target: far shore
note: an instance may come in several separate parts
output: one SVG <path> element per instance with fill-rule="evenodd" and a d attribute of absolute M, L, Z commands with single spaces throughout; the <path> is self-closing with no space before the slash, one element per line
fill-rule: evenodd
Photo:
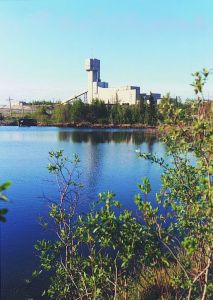
<path fill-rule="evenodd" d="M 53 127 L 72 128 L 82 128 L 87 129 L 85 128 L 92 129 L 141 129 L 154 133 L 158 132 L 159 130 L 158 126 L 151 126 L 143 124 L 137 123 L 139 124 L 101 124 L 97 123 L 93 124 L 88 122 L 80 122 L 78 123 L 38 123 L 37 126 L 40 127 Z M 18 126 L 18 123 L 15 121 L 0 121 L 0 126 Z"/>

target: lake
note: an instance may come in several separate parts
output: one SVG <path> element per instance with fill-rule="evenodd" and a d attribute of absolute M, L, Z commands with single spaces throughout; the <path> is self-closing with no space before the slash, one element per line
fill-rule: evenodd
<path fill-rule="evenodd" d="M 32 272 L 36 267 L 37 259 L 33 244 L 40 239 L 47 237 L 49 233 L 43 231 L 38 222 L 38 216 L 48 216 L 48 203 L 47 198 L 53 199 L 57 193 L 56 185 L 52 182 L 53 178 L 48 172 L 47 168 L 49 151 L 54 150 L 64 149 L 65 154 L 71 157 L 75 153 L 79 154 L 81 161 L 80 165 L 81 181 L 84 186 L 79 204 L 78 211 L 87 211 L 93 202 L 98 199 L 98 193 L 110 190 L 116 194 L 116 199 L 120 201 L 123 207 L 130 209 L 135 213 L 134 196 L 138 191 L 137 186 L 143 176 L 149 177 L 152 187 L 152 199 L 160 186 L 160 170 L 158 166 L 137 158 L 136 150 L 139 149 L 145 152 L 151 152 L 165 158 L 165 147 L 155 135 L 142 130 L 120 129 L 107 130 L 54 128 L 55 127 L 33 127 L 29 128 L 19 127 L 0 127 L 0 184 L 8 180 L 13 183 L 7 193 L 9 199 L 7 220 L 5 224 L 1 223 L 1 300 L 22 300 L 30 298 L 41 299 L 39 295 L 42 285 L 40 281 L 27 284 L 26 280 L 30 279 Z"/>

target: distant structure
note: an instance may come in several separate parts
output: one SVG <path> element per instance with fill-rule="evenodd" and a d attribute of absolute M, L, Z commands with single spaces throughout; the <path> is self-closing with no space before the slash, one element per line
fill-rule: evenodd
<path fill-rule="evenodd" d="M 100 72 L 100 60 L 95 58 L 88 58 L 85 62 L 85 69 L 88 74 L 88 86 L 87 99 L 88 103 L 91 103 L 93 99 L 98 99 L 102 100 L 106 103 L 113 104 L 117 103 L 124 104 L 135 104 L 142 99 L 149 100 L 150 96 L 144 93 L 141 94 L 140 87 L 135 86 L 113 87 L 109 87 L 108 82 L 101 81 Z M 157 103 L 157 100 L 161 98 L 161 94 L 157 93 L 152 93 L 153 100 Z"/>

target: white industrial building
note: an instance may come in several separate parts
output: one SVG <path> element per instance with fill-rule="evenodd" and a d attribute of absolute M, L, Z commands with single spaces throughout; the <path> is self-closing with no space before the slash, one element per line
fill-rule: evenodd
<path fill-rule="evenodd" d="M 150 96 L 145 93 L 141 94 L 140 87 L 135 86 L 113 87 L 109 87 L 108 82 L 101 81 L 100 74 L 100 60 L 90 58 L 85 60 L 85 69 L 88 74 L 88 86 L 87 99 L 88 103 L 91 103 L 93 99 L 99 99 L 107 103 L 113 104 L 117 103 L 124 104 L 135 104 L 142 99 L 148 100 Z M 156 93 L 151 93 L 156 103 L 158 99 L 160 99 L 161 95 Z"/>

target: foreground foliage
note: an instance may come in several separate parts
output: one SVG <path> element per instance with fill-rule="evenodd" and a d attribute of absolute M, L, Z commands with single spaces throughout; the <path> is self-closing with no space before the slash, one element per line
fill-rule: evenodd
<path fill-rule="evenodd" d="M 151 199 L 151 186 L 148 178 L 143 178 L 142 182 L 138 185 L 139 191 L 134 200 L 137 207 L 137 219 L 130 211 L 122 209 L 114 194 L 110 192 L 100 194 L 98 202 L 87 214 L 75 215 L 79 195 L 78 191 L 81 187 L 76 176 L 79 159 L 76 155 L 71 163 L 64 155 L 62 151 L 50 152 L 51 162 L 48 170 L 55 175 L 59 188 L 59 201 L 51 204 L 50 215 L 54 222 L 54 229 L 57 237 L 55 241 L 39 241 L 36 246 L 40 256 L 40 269 L 34 272 L 35 277 L 45 271 L 49 273 L 49 286 L 43 293 L 51 299 L 200 299 L 212 299 L 213 295 L 212 276 L 212 236 L 213 228 L 212 201 L 213 197 L 212 180 L 212 128 L 211 117 L 205 115 L 201 108 L 205 102 L 202 96 L 203 86 L 208 76 L 208 72 L 204 70 L 194 74 L 195 78 L 193 85 L 198 96 L 197 103 L 192 114 L 188 115 L 182 112 L 181 107 L 174 107 L 168 97 L 164 99 L 164 105 L 170 108 L 170 116 L 167 121 L 169 125 L 174 119 L 178 126 L 169 128 L 169 133 L 163 138 L 168 147 L 169 163 L 160 158 L 148 153 L 138 153 L 139 158 L 147 159 L 152 162 L 158 164 L 162 170 L 161 181 L 161 189 L 156 195 L 155 200 Z M 191 125 L 187 126 L 190 117 Z M 49 225 L 44 223 L 45 228 Z"/>
<path fill-rule="evenodd" d="M 1 202 L 5 202 L 8 201 L 7 197 L 3 193 L 10 185 L 11 183 L 10 182 L 6 182 L 6 183 L 0 185 L 0 200 Z M 7 208 L 0 208 L 0 222 L 5 222 L 6 220 L 5 215 L 7 214 L 8 210 Z"/>

